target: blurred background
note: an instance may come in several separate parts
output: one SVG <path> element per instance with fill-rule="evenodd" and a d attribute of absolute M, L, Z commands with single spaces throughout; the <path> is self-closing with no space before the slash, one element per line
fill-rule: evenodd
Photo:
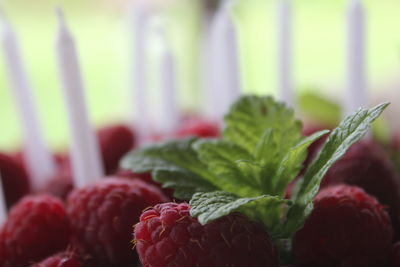
<path fill-rule="evenodd" d="M 127 22 L 127 11 L 130 4 L 128 0 L 87 0 L 83 1 L 15 0 L 2 0 L 0 5 L 14 26 L 19 38 L 32 83 L 46 137 L 52 147 L 58 149 L 65 147 L 68 134 L 64 104 L 61 98 L 54 48 L 56 25 L 54 7 L 58 5 L 63 7 L 70 27 L 75 36 L 85 82 L 88 105 L 92 121 L 98 126 L 111 122 L 132 120 L 132 101 L 129 96 L 129 26 Z M 322 102 L 309 92 L 340 102 L 344 86 L 345 68 L 345 30 L 344 15 L 347 1 L 293 0 L 294 24 L 294 60 L 296 91 L 304 105 L 313 113 L 313 104 Z M 248 92 L 277 95 L 276 84 L 276 47 L 275 0 L 238 0 L 235 9 L 235 17 L 240 37 L 240 56 L 244 91 Z M 168 23 L 168 34 L 177 64 L 178 93 L 180 109 L 187 111 L 202 111 L 200 61 L 199 52 L 201 48 L 200 38 L 204 8 L 202 0 L 148 0 L 153 6 L 156 13 L 163 17 L 163 23 Z M 400 95 L 395 91 L 400 89 L 400 0 L 365 0 L 368 17 L 367 25 L 368 45 L 368 76 L 372 102 L 384 99 L 393 102 L 392 109 Z M 0 53 L 0 150 L 13 150 L 21 144 L 20 128 L 5 74 L 3 57 Z M 157 44 L 150 43 L 150 51 L 157 50 Z M 336 114 L 325 114 L 327 119 L 335 119 Z M 337 112 L 337 108 L 333 105 L 329 111 Z"/>

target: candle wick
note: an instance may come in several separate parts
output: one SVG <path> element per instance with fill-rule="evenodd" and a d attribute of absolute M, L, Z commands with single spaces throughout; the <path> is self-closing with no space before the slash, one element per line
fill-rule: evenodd
<path fill-rule="evenodd" d="M 63 10 L 61 7 L 57 6 L 56 8 L 55 6 L 55 12 L 58 22 L 60 29 L 66 30 L 67 29 L 66 22 Z"/>
<path fill-rule="evenodd" d="M 221 8 L 228 11 L 232 9 L 237 3 L 237 1 L 235 0 L 225 0 L 223 3 Z"/>
<path fill-rule="evenodd" d="M 11 32 L 10 31 L 11 26 L 7 17 L 1 5 L 0 7 L 0 21 L 1 23 L 0 28 L 2 36 L 4 36 Z"/>
<path fill-rule="evenodd" d="M 355 9 L 361 9 L 362 7 L 362 1 L 358 0 L 351 0 L 349 4 L 350 4 L 350 8 Z"/>
<path fill-rule="evenodd" d="M 0 6 L 0 19 L 5 22 L 7 21 L 7 17 L 2 6 Z"/>
<path fill-rule="evenodd" d="M 161 26 L 162 25 L 157 25 L 154 29 L 155 32 L 159 38 L 162 42 L 164 47 L 168 46 L 168 37 L 167 36 L 165 27 Z M 168 48 L 170 47 L 166 47 Z"/>

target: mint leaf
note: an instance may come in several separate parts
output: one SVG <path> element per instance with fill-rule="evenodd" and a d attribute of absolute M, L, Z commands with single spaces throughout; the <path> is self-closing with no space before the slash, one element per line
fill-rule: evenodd
<path fill-rule="evenodd" d="M 301 139 L 298 135 L 298 129 L 295 123 L 292 128 L 287 129 L 275 128 L 277 129 L 269 128 L 267 129 L 257 145 L 255 151 L 255 158 L 258 164 L 263 167 L 261 169 L 262 173 L 258 174 L 261 176 L 260 183 L 260 189 L 262 193 L 267 194 L 275 194 L 273 186 L 276 182 L 276 172 L 285 156 L 294 145 Z"/>
<path fill-rule="evenodd" d="M 174 197 L 184 200 L 189 200 L 192 196 L 194 194 L 198 192 L 204 192 L 216 190 L 214 186 L 205 180 L 189 172 L 184 169 L 178 168 L 175 170 L 171 169 L 167 171 L 165 170 L 157 169 L 153 170 L 152 175 L 153 180 L 162 184 L 163 188 L 169 188 L 174 189 Z"/>
<path fill-rule="evenodd" d="M 314 196 L 312 196 L 307 192 L 313 192 L 318 189 L 320 181 L 330 167 L 339 159 L 344 155 L 348 148 L 363 137 L 369 130 L 373 121 L 378 117 L 389 104 L 387 102 L 370 109 L 359 109 L 359 110 L 342 121 L 336 129 L 334 129 L 318 156 L 307 170 L 304 176 L 302 187 L 296 196 L 295 195 L 296 200 L 303 200 L 306 202 L 310 201 Z"/>
<path fill-rule="evenodd" d="M 240 161 L 247 161 L 252 162 L 252 156 L 246 151 L 232 143 L 221 140 L 208 140 L 206 139 L 195 142 L 193 148 L 197 151 L 199 159 L 207 166 L 209 171 L 214 174 L 214 178 L 211 182 L 223 191 L 234 193 L 241 196 L 252 196 L 260 194 L 259 181 L 253 176 L 248 175 L 248 173 L 242 171 Z"/>
<path fill-rule="evenodd" d="M 305 159 L 307 155 L 307 150 L 310 145 L 315 141 L 323 136 L 329 132 L 329 130 L 324 130 L 315 133 L 310 136 L 304 138 L 296 145 L 291 149 L 283 159 L 279 166 L 274 178 L 272 179 L 274 183 L 274 192 L 278 195 L 283 196 L 287 185 L 290 182 L 295 178 L 300 170 Z"/>
<path fill-rule="evenodd" d="M 300 180 L 299 189 L 295 191 L 292 198 L 294 205 L 289 209 L 287 222 L 283 228 L 282 236 L 290 236 L 303 225 L 305 220 L 313 208 L 313 200 L 319 189 L 320 182 L 328 170 L 340 157 L 344 155 L 348 148 L 363 137 L 369 130 L 372 122 L 379 116 L 388 105 L 388 103 L 383 103 L 371 109 L 361 109 L 349 116 L 332 132 L 317 158 L 314 161 L 307 170 L 302 180 Z"/>
<path fill-rule="evenodd" d="M 264 194 L 274 194 L 273 187 L 275 174 L 282 160 L 289 150 L 301 140 L 301 123 L 294 118 L 293 110 L 288 108 L 282 103 L 276 102 L 270 97 L 244 96 L 237 101 L 230 110 L 229 114 L 225 116 L 226 127 L 223 136 L 223 140 L 199 142 L 195 147 L 200 159 L 217 178 L 213 183 L 224 191 L 234 193 L 243 197 L 251 197 Z"/>
<path fill-rule="evenodd" d="M 221 191 L 214 191 L 216 192 L 200 193 L 194 194 L 190 202 L 191 208 L 191 216 L 197 217 L 199 222 L 203 225 L 229 214 L 236 211 L 246 214 L 250 219 L 261 222 L 268 228 L 270 234 L 274 235 L 275 226 L 278 225 L 281 218 L 282 212 L 281 205 L 288 206 L 291 201 L 274 196 L 263 195 L 252 198 L 240 198 L 233 194 Z"/>
<path fill-rule="evenodd" d="M 143 148 L 137 149 L 125 156 L 121 162 L 121 168 L 129 170 L 137 173 L 152 172 L 153 180 L 164 183 L 165 187 L 175 188 L 175 195 L 177 198 L 188 199 L 194 192 L 209 191 L 217 190 L 215 186 L 208 181 L 215 180 L 213 174 L 208 171 L 207 166 L 202 163 L 198 158 L 196 153 L 191 146 L 198 138 L 188 138 L 183 140 L 174 140 L 148 146 Z"/>
<path fill-rule="evenodd" d="M 247 96 L 243 96 L 232 106 L 229 112 L 224 118 L 226 126 L 223 133 L 224 139 L 232 143 L 233 143 L 252 154 L 256 152 L 256 147 L 260 145 L 260 141 L 268 129 L 278 129 L 287 136 L 286 142 L 288 145 L 296 143 L 298 138 L 301 136 L 301 122 L 295 119 L 293 110 L 286 107 L 284 103 L 277 102 L 271 97 Z M 261 151 L 266 151 L 264 150 L 269 147 L 263 145 Z M 260 147 L 257 152 L 260 155 Z"/>

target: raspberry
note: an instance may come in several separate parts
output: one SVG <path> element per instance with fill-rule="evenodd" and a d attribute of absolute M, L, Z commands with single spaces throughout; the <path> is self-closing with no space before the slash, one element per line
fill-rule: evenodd
<path fill-rule="evenodd" d="M 123 125 L 112 125 L 98 130 L 97 134 L 103 161 L 106 174 L 111 174 L 117 170 L 119 163 L 120 159 L 128 152 L 133 148 L 134 144 L 134 134 L 127 126 Z"/>
<path fill-rule="evenodd" d="M 216 124 L 197 117 L 189 117 L 185 119 L 184 119 L 182 123 L 182 126 L 178 129 L 176 133 L 176 137 L 180 138 L 189 136 L 206 137 L 217 137 L 220 135 L 219 126 Z"/>
<path fill-rule="evenodd" d="M 74 187 L 72 177 L 72 171 L 70 167 L 68 166 L 63 166 L 58 169 L 56 174 L 52 177 L 51 177 L 47 183 L 44 188 L 44 192 L 45 192 L 58 197 L 63 200 L 66 200 L 68 194 L 72 191 Z"/>
<path fill-rule="evenodd" d="M 370 141 L 361 141 L 351 147 L 341 160 L 332 166 L 321 183 L 321 187 L 325 187 L 329 185 L 343 183 L 358 186 L 362 188 L 369 194 L 377 198 L 380 203 L 388 206 L 395 232 L 397 237 L 400 238 L 400 178 L 385 152 L 375 143 Z"/>
<path fill-rule="evenodd" d="M 53 159 L 57 167 L 62 167 L 65 165 L 69 165 L 70 164 L 68 155 L 63 152 L 55 152 L 57 153 L 53 153 Z M 23 150 L 19 150 L 14 154 L 12 155 L 13 159 L 19 163 L 26 171 L 27 169 L 27 162 L 25 161 L 24 152 Z"/>
<path fill-rule="evenodd" d="M 185 203 L 166 203 L 157 205 L 152 209 L 146 211 L 140 216 L 140 221 L 136 226 L 134 232 L 134 241 L 141 261 L 144 267 L 194 266 L 250 266 L 254 267 L 261 266 L 278 266 L 278 255 L 277 250 L 268 235 L 260 225 L 247 219 L 244 215 L 237 213 L 230 214 L 215 221 L 203 226 L 194 218 L 189 215 L 190 206 Z"/>
<path fill-rule="evenodd" d="M 30 267 L 80 267 L 82 266 L 78 258 L 73 252 L 67 251 L 68 252 L 63 252 L 49 257 L 39 263 L 34 264 Z"/>
<path fill-rule="evenodd" d="M 108 178 L 90 185 L 83 188 L 74 190 L 68 197 L 68 213 L 70 217 L 74 235 L 73 240 L 74 245 L 87 257 L 91 258 L 90 263 L 94 266 L 131 266 L 137 257 L 136 253 L 132 250 L 131 239 L 132 226 L 138 222 L 142 210 L 148 207 L 167 200 L 160 190 L 153 186 L 138 180 L 129 180 L 113 178 Z"/>
<path fill-rule="evenodd" d="M 314 200 L 314 209 L 311 214 L 307 219 L 303 228 L 295 234 L 293 246 L 295 256 L 299 262 L 313 266 L 384 266 L 380 264 L 387 262 L 387 254 L 391 247 L 393 232 L 389 216 L 382 205 L 373 197 L 364 192 L 361 188 L 345 185 L 338 185 L 322 189 Z"/>
<path fill-rule="evenodd" d="M 135 173 L 131 171 L 127 170 L 119 170 L 116 174 L 115 176 L 121 178 L 134 179 L 138 179 L 153 185 L 157 187 L 167 196 L 171 199 L 173 199 L 173 189 L 169 188 L 163 188 L 161 184 L 154 181 L 153 181 L 151 173 Z"/>
<path fill-rule="evenodd" d="M 393 267 L 396 267 L 400 266 L 400 242 L 397 242 L 393 247 L 390 259 Z"/>
<path fill-rule="evenodd" d="M 37 261 L 66 248 L 68 244 L 70 236 L 70 226 L 63 203 L 59 200 L 49 195 L 40 195 L 36 196 L 29 196 L 25 197 L 11 209 L 7 220 L 0 231 L 0 266 L 11 267 L 27 266 L 29 262 Z"/>
<path fill-rule="evenodd" d="M 30 186 L 28 176 L 23 166 L 17 161 L 13 158 L 5 154 L 0 153 L 0 168 L 1 180 L 4 190 L 5 198 L 7 207 L 10 207 L 18 201 L 22 197 L 30 192 Z"/>

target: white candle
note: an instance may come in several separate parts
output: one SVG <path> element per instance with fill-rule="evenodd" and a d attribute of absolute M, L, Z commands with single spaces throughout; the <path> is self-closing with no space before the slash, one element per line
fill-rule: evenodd
<path fill-rule="evenodd" d="M 366 67 L 365 54 L 365 17 L 363 5 L 359 0 L 349 0 L 349 4 L 347 10 L 347 15 L 346 19 L 347 25 L 347 85 L 344 104 L 344 116 L 349 115 L 360 107 L 366 106 L 368 101 L 367 92 L 367 85 L 365 71 Z"/>
<path fill-rule="evenodd" d="M 138 135 L 139 143 L 141 143 L 148 135 L 150 131 L 150 116 L 148 111 L 147 90 L 148 92 L 147 73 L 147 62 L 148 32 L 148 17 L 149 19 L 148 9 L 142 1 L 137 1 L 130 7 L 129 20 L 129 30 L 131 53 L 131 83 L 130 87 L 132 94 L 132 104 L 134 116 L 134 120 L 133 125 Z"/>
<path fill-rule="evenodd" d="M 214 90 L 212 77 L 213 75 L 213 64 L 211 59 L 212 57 L 211 34 L 211 19 L 212 17 L 209 10 L 204 10 L 205 14 L 203 16 L 203 20 L 201 40 L 200 55 L 199 54 L 200 62 L 200 66 L 202 86 L 203 92 L 203 105 L 202 107 L 207 117 L 213 120 L 220 120 L 219 113 L 218 114 L 219 106 L 219 102 L 217 94 L 218 90 Z"/>
<path fill-rule="evenodd" d="M 160 92 L 161 96 L 161 113 L 159 117 L 158 126 L 160 130 L 164 133 L 168 135 L 173 133 L 176 129 L 178 125 L 180 116 L 179 115 L 179 110 L 177 105 L 176 86 L 176 69 L 173 53 L 167 40 L 165 30 L 160 28 L 159 32 L 163 46 L 160 57 L 160 76 L 161 88 Z"/>
<path fill-rule="evenodd" d="M 2 14 L 2 47 L 4 55 L 6 69 L 12 90 L 12 93 L 20 119 L 23 133 L 24 143 L 24 156 L 34 189 L 37 190 L 41 189 L 47 178 L 54 174 L 55 169 L 55 165 L 53 157 L 44 139 L 40 121 L 38 117 L 38 112 L 33 99 L 31 84 L 29 80 L 25 66 L 22 58 L 20 49 L 16 35 L 11 25 Z"/>
<path fill-rule="evenodd" d="M 57 13 L 59 24 L 58 34 L 56 40 L 56 51 L 64 99 L 66 104 L 71 138 L 70 151 L 72 162 L 74 180 L 76 187 L 81 187 L 103 176 L 104 170 L 102 164 L 97 140 L 94 132 L 90 124 L 85 103 L 84 88 L 79 65 L 78 58 L 73 37 L 67 27 L 61 10 L 57 8 Z"/>
<path fill-rule="evenodd" d="M 280 99 L 293 108 L 295 105 L 295 99 L 292 76 L 292 16 L 290 0 L 278 0 L 277 13 L 277 61 L 278 83 L 278 87 L 280 95 Z"/>
<path fill-rule="evenodd" d="M 219 116 L 222 116 L 228 109 L 231 104 L 239 97 L 242 92 L 242 87 L 240 73 L 239 56 L 237 32 L 231 13 L 232 2 L 229 0 L 223 2 L 215 15 L 212 25 L 211 33 L 212 43 L 212 59 L 211 61 L 214 75 L 213 78 L 214 90 L 216 90 L 220 107 Z"/>
<path fill-rule="evenodd" d="M 0 174 L 0 227 L 6 221 L 7 217 L 7 211 L 6 206 L 5 195 L 4 186 L 3 188 L 1 173 Z"/>

